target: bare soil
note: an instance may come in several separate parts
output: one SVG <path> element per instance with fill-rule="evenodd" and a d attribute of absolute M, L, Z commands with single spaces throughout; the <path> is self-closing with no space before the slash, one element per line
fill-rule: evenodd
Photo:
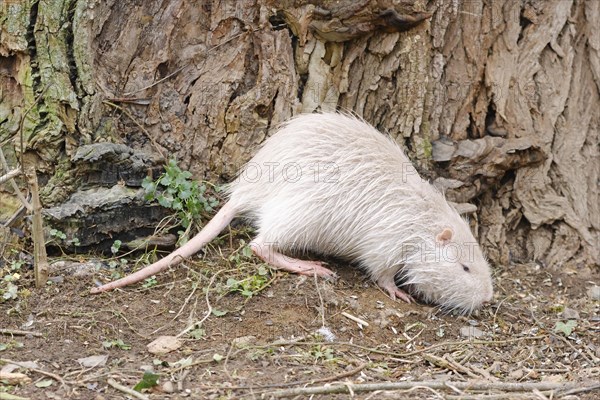
<path fill-rule="evenodd" d="M 120 399 L 133 397 L 108 384 L 109 378 L 130 389 L 139 382 L 147 369 L 160 376 L 157 385 L 142 392 L 149 399 L 184 399 L 273 398 L 277 397 L 308 398 L 308 393 L 292 395 L 291 389 L 320 388 L 314 398 L 349 398 L 348 387 L 357 399 L 396 398 L 548 398 L 595 399 L 599 392 L 600 372 L 600 305 L 590 289 L 600 283 L 599 270 L 587 268 L 554 270 L 534 264 L 494 268 L 495 302 L 475 316 L 444 315 L 432 306 L 393 302 L 361 273 L 346 265 L 332 265 L 341 276 L 335 283 L 271 271 L 250 298 L 230 289 L 227 280 L 255 279 L 260 265 L 255 258 L 240 255 L 238 239 L 218 247 L 211 247 L 205 254 L 156 277 L 157 284 L 147 289 L 139 285 L 96 296 L 87 293 L 97 282 L 110 280 L 110 270 L 80 267 L 107 263 L 91 256 L 53 258 L 55 282 L 41 289 L 33 289 L 33 271 L 21 272 L 19 298 L 0 303 L 0 328 L 9 331 L 0 337 L 4 350 L 0 351 L 1 367 L 13 361 L 23 366 L 11 370 L 25 374 L 31 381 L 18 383 L 1 382 L 0 399 L 8 398 L 8 394 L 34 399 Z M 146 345 L 163 335 L 179 336 L 182 346 L 166 354 L 151 354 Z M 413 388 L 383 391 L 363 384 L 387 383 L 412 383 Z M 106 363 L 96 367 L 81 365 L 79 358 L 107 355 Z M 531 384 L 509 392 L 506 383 Z M 558 328 L 573 319 L 571 334 Z M 483 390 L 472 390 L 460 384 L 466 382 Z M 326 394 L 327 389 L 345 391 Z"/>

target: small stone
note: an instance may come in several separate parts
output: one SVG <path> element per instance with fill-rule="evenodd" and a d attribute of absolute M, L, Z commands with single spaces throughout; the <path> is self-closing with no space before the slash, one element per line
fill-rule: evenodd
<path fill-rule="evenodd" d="M 542 376 L 542 381 L 545 382 L 559 383 L 564 382 L 567 380 L 565 376 L 566 375 L 558 374 L 554 374 L 552 375 L 548 375 Z"/>
<path fill-rule="evenodd" d="M 64 277 L 62 276 L 55 276 L 53 277 L 49 277 L 48 280 L 56 284 L 59 284 L 64 282 Z"/>
<path fill-rule="evenodd" d="M 576 320 L 580 318 L 579 314 L 576 310 L 569 308 L 565 308 L 562 314 L 563 319 L 572 320 Z"/>
<path fill-rule="evenodd" d="M 477 328 L 472 326 L 464 326 L 460 328 L 460 335 L 464 337 L 471 338 L 479 338 L 484 336 L 485 334 L 484 332 Z"/>
<path fill-rule="evenodd" d="M 594 285 L 590 287 L 587 292 L 588 296 L 589 297 L 593 300 L 600 300 L 600 286 L 596 285 Z"/>
<path fill-rule="evenodd" d="M 524 375 L 524 371 L 521 369 L 511 371 L 507 376 L 513 380 L 516 380 L 521 379 Z"/>
<path fill-rule="evenodd" d="M 174 382 L 168 381 L 167 381 L 163 383 L 162 388 L 163 392 L 168 393 L 173 393 L 175 390 L 173 383 Z"/>
<path fill-rule="evenodd" d="M 500 373 L 503 369 L 504 364 L 498 361 L 494 361 L 491 366 L 487 369 L 488 371 L 489 372 L 493 374 L 498 373 Z"/>
<path fill-rule="evenodd" d="M 245 336 L 239 337 L 234 339 L 232 343 L 235 347 L 239 348 L 243 348 L 248 346 L 255 342 L 256 340 L 256 336 L 248 335 L 249 336 Z"/>

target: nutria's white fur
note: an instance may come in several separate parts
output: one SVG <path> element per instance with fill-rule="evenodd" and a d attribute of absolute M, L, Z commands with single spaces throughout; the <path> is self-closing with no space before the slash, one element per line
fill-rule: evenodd
<path fill-rule="evenodd" d="M 160 266 L 147 273 L 148 266 L 120 285 L 118 281 L 93 290 L 98 292 L 138 281 L 190 255 L 215 236 L 237 214 L 244 214 L 256 225 L 259 239 L 254 246 L 269 246 L 270 251 L 305 250 L 355 261 L 377 282 L 394 296 L 388 285 L 399 275 L 412 294 L 446 308 L 469 313 L 492 299 L 492 286 L 489 266 L 467 224 L 434 187 L 421 179 L 408 159 L 397 144 L 360 119 L 342 114 L 303 114 L 288 121 L 276 134 L 269 138 L 228 189 L 230 199 L 213 221 L 195 238 L 176 252 L 159 262 Z M 330 271 L 321 268 L 319 275 L 327 275 Z"/>

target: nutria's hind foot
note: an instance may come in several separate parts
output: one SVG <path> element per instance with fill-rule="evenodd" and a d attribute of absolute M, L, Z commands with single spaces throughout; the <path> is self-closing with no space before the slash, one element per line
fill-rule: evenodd
<path fill-rule="evenodd" d="M 414 302 L 414 299 L 404 291 L 398 288 L 393 278 L 383 277 L 376 281 L 379 286 L 388 293 L 392 300 L 396 300 L 398 298 L 410 304 L 410 303 Z"/>
<path fill-rule="evenodd" d="M 334 281 L 337 276 L 334 272 L 324 267 L 325 263 L 317 261 L 300 260 L 286 256 L 278 252 L 270 244 L 265 244 L 263 239 L 259 236 L 252 241 L 250 245 L 255 255 L 256 255 L 264 261 L 278 269 L 284 270 L 290 272 L 310 276 L 316 275 L 323 278 L 333 279 Z"/>
<path fill-rule="evenodd" d="M 326 263 L 319 261 L 311 261 L 295 259 L 287 257 L 286 256 L 286 260 L 290 263 L 285 267 L 279 267 L 279 268 L 302 275 L 313 276 L 316 274 L 319 277 L 324 278 L 330 280 L 334 280 L 337 278 L 337 274 L 322 265 L 326 265 Z"/>

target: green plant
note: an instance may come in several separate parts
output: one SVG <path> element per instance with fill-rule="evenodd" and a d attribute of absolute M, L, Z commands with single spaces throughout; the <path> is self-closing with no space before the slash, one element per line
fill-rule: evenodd
<path fill-rule="evenodd" d="M 577 322 L 574 320 L 568 320 L 566 323 L 561 321 L 556 322 L 556 323 L 553 330 L 555 333 L 562 333 L 566 336 L 570 336 L 573 331 L 576 326 L 577 328 Z"/>
<path fill-rule="evenodd" d="M 58 241 L 62 241 L 66 240 L 67 237 L 65 233 L 57 229 L 53 229 L 55 228 L 49 230 L 51 231 L 49 232 L 51 237 L 60 240 Z"/>
<path fill-rule="evenodd" d="M 327 347 L 319 345 L 317 345 L 311 352 L 315 362 L 324 361 L 330 361 L 334 359 L 334 352 L 332 348 Z"/>
<path fill-rule="evenodd" d="M 194 339 L 200 339 L 206 336 L 206 333 L 204 329 L 201 328 L 197 328 L 189 332 L 189 336 Z"/>
<path fill-rule="evenodd" d="M 143 284 L 141 285 L 145 288 L 149 288 L 154 286 L 158 283 L 155 276 L 154 275 L 150 277 L 145 279 Z"/>
<path fill-rule="evenodd" d="M 191 172 L 181 170 L 178 166 L 175 160 L 171 159 L 165 167 L 165 172 L 155 180 L 147 176 L 141 184 L 146 193 L 146 199 L 150 201 L 157 201 L 162 206 L 174 210 L 181 221 L 182 226 L 187 229 L 194 220 L 198 219 L 204 211 L 211 212 L 214 207 L 218 205 L 218 201 L 215 197 L 206 195 L 207 187 L 205 183 L 199 185 L 198 182 L 190 180 L 192 176 Z"/>
<path fill-rule="evenodd" d="M 127 350 L 131 349 L 131 345 L 127 344 L 125 344 L 121 339 L 118 339 L 114 340 L 109 340 L 103 341 L 102 345 L 103 345 L 104 348 L 108 349 L 112 347 L 116 347 L 122 350 Z"/>
<path fill-rule="evenodd" d="M 80 242 L 78 238 L 76 237 L 67 240 L 67 235 L 63 232 L 57 229 L 53 228 L 49 231 L 50 236 L 54 242 L 55 244 L 60 246 L 61 243 L 65 243 L 69 245 L 78 246 L 80 246 Z"/>
<path fill-rule="evenodd" d="M 4 275 L 0 284 L 0 293 L 2 296 L 2 301 L 10 300 L 13 299 L 13 300 L 18 298 L 19 288 L 15 283 L 20 279 L 21 275 L 16 272 Z"/>
<path fill-rule="evenodd" d="M 10 276 L 5 276 L 4 282 L 5 280 L 6 282 L 5 288 L 1 289 L 0 288 L 0 292 L 2 295 L 2 300 L 4 301 L 12 299 L 17 299 L 18 295 L 18 286 L 15 285 L 11 282 L 6 280 L 6 278 Z"/>
<path fill-rule="evenodd" d="M 145 389 L 149 389 L 153 387 L 158 385 L 159 375 L 154 373 L 150 371 L 145 371 L 141 381 L 136 384 L 133 389 L 138 392 L 140 392 Z"/>
<path fill-rule="evenodd" d="M 19 252 L 12 248 L 6 258 L 7 263 L 0 270 L 0 302 L 4 302 L 10 300 L 17 300 L 20 294 L 26 296 L 30 293 L 29 290 L 19 288 L 18 283 L 21 278 L 21 269 L 26 265 L 27 261 L 19 257 Z"/>
<path fill-rule="evenodd" d="M 10 340 L 12 341 L 6 342 L 8 343 L 0 342 L 0 352 L 2 351 L 14 349 L 19 349 L 24 347 L 24 343 L 20 342 L 14 340 Z"/>
<path fill-rule="evenodd" d="M 252 257 L 253 253 L 251 247 L 245 244 L 245 241 L 242 239 L 240 242 L 242 246 L 238 251 L 236 251 L 229 256 L 229 261 L 233 262 L 236 264 L 238 264 L 244 261 L 250 260 Z"/>
<path fill-rule="evenodd" d="M 109 267 L 115 269 L 120 265 L 122 267 L 126 267 L 128 263 L 127 259 L 122 258 L 120 259 L 112 258 L 114 259 L 110 259 L 108 262 Z"/>
<path fill-rule="evenodd" d="M 252 275 L 240 280 L 236 280 L 235 278 L 231 278 L 227 279 L 226 285 L 230 292 L 240 292 L 244 296 L 249 298 L 263 289 L 269 280 L 269 270 L 264 266 L 262 265 L 258 267 L 257 274 Z"/>
<path fill-rule="evenodd" d="M 25 261 L 23 260 L 11 260 L 9 264 L 10 271 L 17 272 L 19 272 L 21 268 L 25 263 Z"/>
<path fill-rule="evenodd" d="M 115 240 L 113 243 L 113 245 L 111 247 L 111 253 L 114 255 L 116 255 L 118 252 L 122 244 L 123 243 L 119 240 Z"/>

